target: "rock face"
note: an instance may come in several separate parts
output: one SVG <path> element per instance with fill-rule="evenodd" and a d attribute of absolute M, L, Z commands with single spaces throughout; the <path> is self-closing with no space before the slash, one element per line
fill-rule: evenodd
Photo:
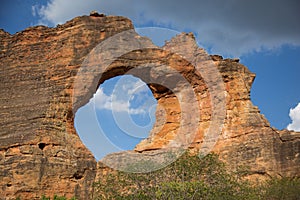
<path fill-rule="evenodd" d="M 154 46 L 149 39 L 141 37 L 134 32 L 132 23 L 127 18 L 92 14 L 94 15 L 79 17 L 55 28 L 49 28 L 41 26 L 29 28 L 13 36 L 0 29 L 1 88 L 0 108 L 0 199 L 12 199 L 19 196 L 23 199 L 37 199 L 43 195 L 64 195 L 68 197 L 76 196 L 80 199 L 89 199 L 92 193 L 92 183 L 103 174 L 102 164 L 96 162 L 89 150 L 83 145 L 74 128 L 74 115 L 79 108 L 87 103 L 101 83 L 113 77 L 124 74 L 131 74 L 145 81 L 158 101 L 157 120 L 149 138 L 141 142 L 131 154 L 154 155 L 156 151 L 160 151 L 164 149 L 182 147 L 191 149 L 196 152 L 214 151 L 233 168 L 239 165 L 248 165 L 252 173 L 249 178 L 264 178 L 268 176 L 300 176 L 300 133 L 285 131 L 279 131 L 271 127 L 268 122 L 250 100 L 250 91 L 255 75 L 251 72 L 236 59 L 224 59 L 220 56 L 208 56 L 205 51 L 197 46 L 192 34 L 180 34 L 161 48 Z M 124 153 L 108 156 L 105 160 L 113 160 L 128 154 Z"/>
<path fill-rule="evenodd" d="M 129 20 L 122 17 L 92 17 L 86 16 L 73 19 L 65 24 L 54 28 L 48 28 L 41 26 L 27 29 L 14 35 L 10 35 L 4 31 L 0 31 L 1 67 L 0 81 L 1 79 L 0 122 L 1 126 L 0 133 L 0 199 L 8 199 L 19 196 L 23 199 L 39 199 L 43 194 L 52 196 L 56 194 L 71 197 L 75 195 L 83 199 L 88 199 L 92 184 L 96 174 L 96 162 L 93 156 L 82 143 L 74 128 L 74 116 L 72 112 L 72 96 L 74 79 L 85 57 L 99 42 L 116 33 L 133 28 L 132 24 Z"/>

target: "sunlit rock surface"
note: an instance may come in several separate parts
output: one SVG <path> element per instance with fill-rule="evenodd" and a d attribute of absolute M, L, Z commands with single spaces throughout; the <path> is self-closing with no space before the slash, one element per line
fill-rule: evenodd
<path fill-rule="evenodd" d="M 234 169 L 239 165 L 248 165 L 252 174 L 248 177 L 261 179 L 271 176 L 300 176 L 300 132 L 279 131 L 271 127 L 257 107 L 252 104 L 250 97 L 250 89 L 255 77 L 238 59 L 224 59 L 220 56 L 208 56 L 204 50 L 198 47 L 192 34 L 180 34 L 160 48 L 153 45 L 149 39 L 141 37 L 134 32 L 131 21 L 123 17 L 99 15 L 78 17 L 54 28 L 48 28 L 43 26 L 33 27 L 12 35 L 0 29 L 0 63 L 1 69 L 0 78 L 1 82 L 0 115 L 0 199 L 11 199 L 19 196 L 23 199 L 38 199 L 44 194 L 50 196 L 54 194 L 70 197 L 75 196 L 81 199 L 88 199 L 92 193 L 92 184 L 96 178 L 100 178 L 105 170 L 102 163 L 97 164 L 91 152 L 83 145 L 74 128 L 74 114 L 79 108 L 87 103 L 101 83 L 110 78 L 127 73 L 138 77 L 148 84 L 158 102 L 156 117 L 157 121 L 149 137 L 138 144 L 134 151 L 110 155 L 102 160 L 108 164 L 132 154 L 136 155 L 141 154 L 151 157 L 171 148 L 188 148 L 195 152 L 207 149 L 215 152 Z M 106 69 L 102 69 L 110 52 L 101 52 L 102 57 L 90 53 L 95 47 L 106 39 L 128 30 L 130 40 L 134 38 L 133 48 L 115 58 Z M 124 40 L 115 40 L 109 51 L 122 52 L 118 45 L 124 45 Z M 210 135 L 214 135 L 215 142 L 205 144 Z M 88 53 L 91 61 L 95 62 L 86 62 Z"/>

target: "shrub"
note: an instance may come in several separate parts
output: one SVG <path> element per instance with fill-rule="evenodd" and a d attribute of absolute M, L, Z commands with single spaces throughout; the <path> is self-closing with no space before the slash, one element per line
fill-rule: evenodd
<path fill-rule="evenodd" d="M 222 163 L 214 153 L 201 158 L 197 155 L 192 156 L 186 153 L 175 162 L 163 169 L 154 172 L 137 174 L 121 172 L 113 172 L 104 177 L 94 185 L 95 193 L 94 195 L 95 199 L 178 199 L 247 199 L 258 199 L 258 193 L 255 192 L 255 188 L 248 183 L 239 179 L 236 175 L 228 173 L 223 162 Z"/>
<path fill-rule="evenodd" d="M 293 200 L 300 200 L 300 179 L 298 178 L 290 179 L 292 178 L 283 177 L 285 178 L 276 179 L 272 179 L 267 182 L 263 187 L 264 187 L 264 199 L 269 200 L 280 200 L 284 199 Z"/>

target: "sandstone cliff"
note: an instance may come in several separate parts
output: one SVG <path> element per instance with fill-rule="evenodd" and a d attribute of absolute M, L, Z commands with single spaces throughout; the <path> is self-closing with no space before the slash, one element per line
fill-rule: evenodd
<path fill-rule="evenodd" d="M 219 56 L 208 56 L 205 51 L 197 46 L 192 34 L 181 34 L 174 38 L 162 48 L 155 47 L 149 39 L 141 37 L 134 32 L 131 21 L 122 17 L 94 15 L 76 18 L 55 28 L 49 28 L 42 26 L 32 27 L 13 35 L 0 30 L 1 87 L 0 110 L 0 199 L 9 199 L 19 196 L 25 199 L 39 198 L 43 195 L 65 195 L 69 197 L 75 196 L 81 199 L 88 199 L 92 189 L 92 184 L 96 177 L 101 177 L 102 171 L 101 163 L 97 164 L 92 154 L 82 143 L 74 127 L 74 115 L 79 108 L 89 101 L 99 85 L 110 78 L 127 73 L 135 75 L 147 83 L 158 101 L 157 122 L 148 139 L 141 142 L 133 152 L 126 152 L 106 157 L 107 161 L 122 157 L 127 154 L 152 156 L 164 149 L 181 147 L 204 151 L 211 150 L 219 154 L 221 158 L 233 167 L 242 164 L 249 166 L 252 173 L 252 178 L 270 176 L 300 176 L 300 133 L 285 131 L 279 131 L 271 127 L 268 122 L 260 113 L 258 108 L 251 104 L 250 91 L 255 75 L 235 59 L 224 59 Z M 106 47 L 109 51 L 98 54 L 91 54 L 100 43 L 111 37 L 124 32 L 129 35 L 130 43 L 115 39 L 113 46 Z M 118 45 L 123 45 L 127 45 L 125 55 Z M 112 63 L 107 62 L 107 58 L 114 58 Z M 116 52 L 112 57 L 110 51 Z"/>

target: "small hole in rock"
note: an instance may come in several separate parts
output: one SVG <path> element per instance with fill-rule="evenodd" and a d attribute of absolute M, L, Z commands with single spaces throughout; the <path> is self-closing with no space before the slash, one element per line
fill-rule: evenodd
<path fill-rule="evenodd" d="M 42 151 L 45 147 L 47 145 L 44 143 L 39 143 L 38 146 Z"/>
<path fill-rule="evenodd" d="M 83 177 L 82 173 L 78 172 L 77 172 L 72 176 L 77 180 L 84 178 Z"/>
<path fill-rule="evenodd" d="M 13 185 L 11 183 L 7 183 L 7 187 L 11 187 Z"/>

